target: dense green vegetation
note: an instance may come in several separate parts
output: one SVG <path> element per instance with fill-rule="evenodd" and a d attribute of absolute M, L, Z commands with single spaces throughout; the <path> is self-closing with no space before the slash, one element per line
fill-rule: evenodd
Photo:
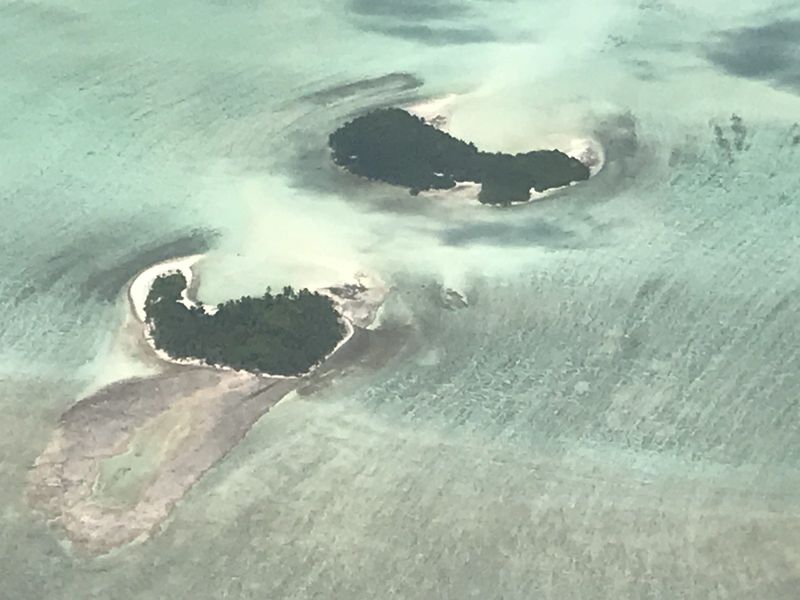
<path fill-rule="evenodd" d="M 473 144 L 464 142 L 428 124 L 423 120 L 400 109 L 392 108 L 376 110 L 347 123 L 329 136 L 334 162 L 354 174 L 409 188 L 412 193 L 433 189 L 451 189 L 458 182 L 470 181 L 482 184 L 479 201 L 490 204 L 506 204 L 528 200 L 531 188 L 539 192 L 586 179 L 590 176 L 589 168 L 576 159 L 556 150 L 535 151 L 514 155 L 479 151 Z"/>
<path fill-rule="evenodd" d="M 202 307 L 189 308 L 178 301 L 187 284 L 183 274 L 161 275 L 154 283 L 146 301 L 145 310 L 156 346 L 176 358 L 196 358 L 211 364 L 219 364 L 256 372 L 285 375 L 293 375 L 305 372 L 332 351 L 343 336 L 344 329 L 330 299 L 324 295 L 304 289 L 297 292 L 288 286 L 279 294 L 272 294 L 269 289 L 260 298 L 244 297 L 218 305 L 218 311 L 213 315 L 206 313 Z"/>

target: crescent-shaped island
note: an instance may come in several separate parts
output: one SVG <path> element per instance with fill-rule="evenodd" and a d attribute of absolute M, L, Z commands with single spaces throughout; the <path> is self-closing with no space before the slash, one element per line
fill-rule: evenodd
<path fill-rule="evenodd" d="M 73 547 L 92 554 L 103 554 L 132 542 L 145 540 L 158 531 L 174 506 L 206 472 L 233 449 L 257 421 L 291 391 L 307 395 L 360 361 L 377 360 L 390 351 L 375 326 L 387 290 L 381 283 L 360 274 L 354 283 L 315 291 L 286 288 L 274 295 L 269 289 L 261 297 L 244 297 L 214 306 L 204 306 L 192 297 L 196 264 L 203 256 L 199 255 L 159 263 L 140 273 L 129 286 L 130 319 L 120 336 L 136 346 L 136 352 L 159 369 L 159 374 L 115 382 L 81 399 L 63 415 L 48 444 L 29 472 L 27 495 L 30 505 L 63 531 Z"/>

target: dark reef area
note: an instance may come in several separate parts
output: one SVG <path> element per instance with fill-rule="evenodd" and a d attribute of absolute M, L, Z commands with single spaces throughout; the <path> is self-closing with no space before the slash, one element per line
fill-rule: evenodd
<path fill-rule="evenodd" d="M 459 181 L 481 183 L 480 202 L 487 204 L 506 204 L 529 201 L 531 189 L 539 192 L 588 179 L 590 175 L 590 167 L 558 150 L 541 150 L 518 154 L 490 153 L 481 151 L 473 144 L 458 139 L 401 109 L 391 108 L 376 110 L 348 122 L 329 136 L 334 162 L 353 174 L 409 188 L 412 194 L 431 189 L 444 190 L 454 188 Z"/>

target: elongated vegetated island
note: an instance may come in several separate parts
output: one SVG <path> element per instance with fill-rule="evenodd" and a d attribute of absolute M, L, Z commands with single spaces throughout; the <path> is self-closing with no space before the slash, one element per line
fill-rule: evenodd
<path fill-rule="evenodd" d="M 518 154 L 490 153 L 481 151 L 473 144 L 462 141 L 430 125 L 423 119 L 398 108 L 376 110 L 350 121 L 329 136 L 334 162 L 353 174 L 409 188 L 412 194 L 431 189 L 443 190 L 453 188 L 460 182 L 473 182 L 482 184 L 479 199 L 484 204 L 506 204 L 529 201 L 531 189 L 540 192 L 588 179 L 591 169 L 577 159 L 557 150 L 541 150 Z"/>
<path fill-rule="evenodd" d="M 225 366 L 258 373 L 278 375 L 296 375 L 306 373 L 334 350 L 345 334 L 345 327 L 330 298 L 322 294 L 304 289 L 298 291 L 286 286 L 281 293 L 274 294 L 268 289 L 262 297 L 245 297 L 220 304 L 212 315 L 200 305 L 187 306 L 181 297 L 188 283 L 182 273 L 160 275 L 154 282 L 147 298 L 145 308 L 147 323 L 155 345 L 173 358 L 199 360 L 208 364 Z"/>

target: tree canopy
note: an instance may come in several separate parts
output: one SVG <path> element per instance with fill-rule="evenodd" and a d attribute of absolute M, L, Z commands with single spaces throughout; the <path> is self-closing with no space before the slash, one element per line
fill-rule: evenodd
<path fill-rule="evenodd" d="M 344 328 L 330 298 L 307 289 L 296 291 L 286 286 L 281 293 L 274 294 L 268 289 L 262 297 L 244 297 L 219 304 L 217 312 L 212 315 L 199 306 L 189 307 L 180 302 L 181 295 L 187 284 L 183 274 L 177 273 L 157 277 L 147 298 L 145 308 L 147 320 L 156 346 L 175 358 L 195 358 L 210 364 L 219 364 L 249 371 L 283 375 L 294 375 L 306 372 L 333 350 L 344 335 Z"/>
<path fill-rule="evenodd" d="M 452 188 L 459 182 L 471 181 L 482 184 L 479 201 L 490 204 L 505 204 L 529 200 L 531 188 L 539 192 L 586 179 L 590 176 L 589 168 L 578 160 L 557 150 L 542 150 L 519 154 L 490 153 L 479 151 L 474 144 L 462 141 L 430 125 L 423 119 L 397 108 L 376 110 L 350 121 L 329 136 L 334 162 L 354 174 L 409 188 L 413 194 L 423 190 Z"/>

